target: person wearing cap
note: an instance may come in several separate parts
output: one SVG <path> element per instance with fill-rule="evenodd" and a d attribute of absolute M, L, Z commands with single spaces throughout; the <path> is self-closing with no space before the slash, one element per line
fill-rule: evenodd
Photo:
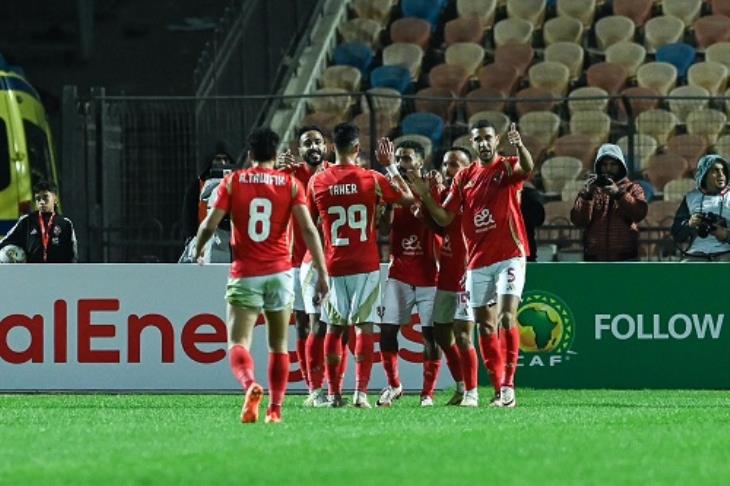
<path fill-rule="evenodd" d="M 628 172 L 623 153 L 616 144 L 604 144 L 599 148 L 594 165 L 595 172 L 587 179 L 585 187 L 578 193 L 570 216 L 573 224 L 584 230 L 584 261 L 618 261 L 639 260 L 639 230 L 638 225 L 646 216 L 649 209 L 642 186 L 628 179 Z"/>
<path fill-rule="evenodd" d="M 686 247 L 683 251 L 685 255 L 685 261 L 730 261 L 730 243 L 728 239 L 727 218 L 730 213 L 730 197 L 727 183 L 729 163 L 718 155 L 706 155 L 699 160 L 695 174 L 697 188 L 686 194 L 676 213 L 671 231 L 675 242 Z"/>

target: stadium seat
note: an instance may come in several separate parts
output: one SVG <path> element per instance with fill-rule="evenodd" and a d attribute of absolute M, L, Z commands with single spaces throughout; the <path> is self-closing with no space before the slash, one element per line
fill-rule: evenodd
<path fill-rule="evenodd" d="M 653 89 L 665 97 L 669 92 L 675 86 L 677 78 L 677 70 L 672 64 L 661 62 L 651 62 L 643 65 L 637 70 L 637 84 L 641 87 Z"/>
<path fill-rule="evenodd" d="M 585 111 L 579 111 L 571 115 L 570 126 L 570 134 L 580 134 L 589 137 L 594 144 L 598 144 L 607 143 L 611 127 L 611 119 L 606 113 Z"/>
<path fill-rule="evenodd" d="M 556 9 L 558 16 L 566 16 L 575 18 L 581 21 L 585 29 L 588 29 L 593 23 L 596 7 L 596 0 L 557 0 Z"/>
<path fill-rule="evenodd" d="M 702 0 L 663 0 L 661 6 L 662 4 L 663 15 L 670 15 L 679 18 L 684 23 L 685 27 L 690 27 L 696 21 L 700 14 L 702 6 Z"/>
<path fill-rule="evenodd" d="M 704 137 L 697 135 L 684 134 L 674 136 L 668 140 L 667 151 L 681 155 L 688 163 L 688 171 L 695 171 L 699 158 L 707 152 L 708 146 L 707 142 Z"/>
<path fill-rule="evenodd" d="M 485 55 L 484 48 L 473 42 L 461 42 L 452 44 L 445 50 L 445 62 L 448 64 L 460 65 L 464 67 L 470 77 L 475 76 L 477 71 L 482 64 Z"/>
<path fill-rule="evenodd" d="M 311 98 L 307 98 L 306 102 L 309 108 L 314 112 L 331 114 L 344 121 L 353 103 L 352 96 L 342 96 L 347 95 L 348 91 L 340 88 L 322 88 L 313 92 L 313 94 L 320 95 L 334 95 L 332 96 L 320 96 Z"/>
<path fill-rule="evenodd" d="M 693 111 L 708 107 L 709 101 L 709 93 L 705 88 L 694 86 L 681 86 L 672 90 L 668 98 L 668 102 L 670 109 L 677 117 L 680 123 L 685 123 L 688 115 Z M 702 97 L 706 99 L 682 99 L 682 97 L 691 97 L 693 98 Z"/>
<path fill-rule="evenodd" d="M 559 133 L 561 122 L 560 117 L 554 113 L 546 111 L 535 111 L 523 115 L 519 120 L 519 128 L 521 133 L 537 138 L 542 143 L 548 148 L 552 146 Z"/>
<path fill-rule="evenodd" d="M 549 45 L 544 51 L 544 57 L 545 61 L 554 62 L 558 62 L 564 65 L 569 69 L 570 75 L 570 79 L 574 81 L 579 78 L 583 70 L 584 56 L 584 52 L 583 47 L 575 43 L 565 42 L 559 42 Z"/>
<path fill-rule="evenodd" d="M 471 137 L 468 135 L 462 135 L 454 140 L 451 145 L 453 147 L 458 147 L 462 148 L 466 150 L 472 155 L 470 157 L 473 161 L 476 157 L 473 147 L 472 148 Z"/>
<path fill-rule="evenodd" d="M 552 111 L 555 107 L 557 103 L 551 92 L 542 88 L 532 87 L 528 87 L 518 92 L 515 96 L 515 106 L 518 116 L 534 111 Z"/>
<path fill-rule="evenodd" d="M 632 42 L 619 42 L 610 46 L 606 51 L 606 62 L 621 65 L 626 71 L 628 76 L 632 78 L 636 76 L 636 72 L 640 65 L 644 63 L 646 55 L 646 50 L 642 45 Z"/>
<path fill-rule="evenodd" d="M 385 87 L 376 87 L 368 90 L 367 94 L 371 95 L 370 98 L 374 110 L 379 114 L 386 114 L 396 125 L 400 119 L 402 101 L 400 92 L 394 89 Z M 370 108 L 366 96 L 362 96 L 360 101 L 361 105 L 361 109 L 363 113 L 370 113 Z"/>
<path fill-rule="evenodd" d="M 545 216 L 545 222 L 540 231 L 544 234 L 544 238 L 556 242 L 560 245 L 560 240 L 567 240 L 576 239 L 579 241 L 580 235 L 573 235 L 578 229 L 549 229 L 555 226 L 573 227 L 570 218 L 570 213 L 574 205 L 574 201 L 549 201 L 544 204 Z"/>
<path fill-rule="evenodd" d="M 607 62 L 592 64 L 586 73 L 587 82 L 588 86 L 598 87 L 613 95 L 618 94 L 624 87 L 628 78 L 628 74 L 625 68 L 621 65 Z"/>
<path fill-rule="evenodd" d="M 391 11 L 394 1 L 392 0 L 352 0 L 352 7 L 358 17 L 375 20 L 381 25 L 386 26 L 390 17 Z"/>
<path fill-rule="evenodd" d="M 419 45 L 425 52 L 429 47 L 431 36 L 431 24 L 424 19 L 412 17 L 404 17 L 393 22 L 390 27 L 390 38 L 393 43 L 411 43 Z"/>
<path fill-rule="evenodd" d="M 497 4 L 497 0 L 457 0 L 456 4 L 458 16 L 466 18 L 471 17 L 477 18 L 480 22 L 484 29 L 493 26 Z"/>
<path fill-rule="evenodd" d="M 507 13 L 509 17 L 514 17 L 526 20 L 537 28 L 542 26 L 544 21 L 546 8 L 546 0 L 507 0 Z"/>
<path fill-rule="evenodd" d="M 566 157 L 556 157 L 548 158 L 541 166 L 540 171 L 542 178 L 544 190 L 547 195 L 557 195 L 561 194 L 563 189 L 568 181 L 576 180 L 583 170 L 583 164 L 579 159 L 572 157 Z"/>
<path fill-rule="evenodd" d="M 712 12 L 716 15 L 722 15 L 730 17 L 730 4 L 725 0 L 708 0 L 711 5 Z"/>
<path fill-rule="evenodd" d="M 706 48 L 705 53 L 705 60 L 709 62 L 716 62 L 725 65 L 730 71 L 730 42 L 719 42 Z"/>
<path fill-rule="evenodd" d="M 402 66 L 408 69 L 412 81 L 416 82 L 420 76 L 421 68 L 424 52 L 418 45 L 409 43 L 392 43 L 383 49 L 382 57 L 384 66 Z"/>
<path fill-rule="evenodd" d="M 312 112 L 303 117 L 299 123 L 299 127 L 310 126 L 318 126 L 327 133 L 332 134 L 335 126 L 345 121 L 342 115 L 336 113 L 326 112 Z"/>
<path fill-rule="evenodd" d="M 534 57 L 534 50 L 530 45 L 522 44 L 507 44 L 497 47 L 494 51 L 494 60 L 495 64 L 509 64 L 515 69 L 519 77 L 523 76 L 531 64 Z"/>
<path fill-rule="evenodd" d="M 561 192 L 561 201 L 569 203 L 573 205 L 579 193 L 581 191 L 585 188 L 586 184 L 585 180 L 576 179 L 566 181 Z"/>
<path fill-rule="evenodd" d="M 656 108 L 658 106 L 660 99 L 660 94 L 654 89 L 642 87 L 631 87 L 623 90 L 621 94 L 626 100 L 630 106 L 632 115 L 637 116 L 642 112 Z M 626 115 L 625 111 L 624 102 L 619 105 L 622 115 Z"/>
<path fill-rule="evenodd" d="M 570 17 L 561 16 L 555 17 L 546 21 L 543 26 L 543 36 L 544 44 L 547 46 L 557 42 L 568 42 L 581 43 L 583 32 L 583 25 L 578 19 Z"/>
<path fill-rule="evenodd" d="M 678 122 L 677 117 L 672 113 L 668 111 L 660 109 L 655 109 L 642 112 L 636 119 L 636 125 L 638 133 L 652 136 L 656 140 L 658 145 L 662 146 L 666 144 L 669 136 L 673 134 Z"/>
<path fill-rule="evenodd" d="M 482 26 L 478 19 L 474 17 L 458 17 L 455 19 L 451 20 L 445 24 L 444 31 L 444 40 L 447 47 L 455 43 L 468 42 L 473 42 L 481 45 L 484 37 L 484 31 Z"/>
<path fill-rule="evenodd" d="M 649 205 L 646 220 L 651 226 L 663 227 L 668 228 L 672 226 L 676 212 L 680 205 L 680 201 L 669 200 L 660 200 L 656 201 L 652 201 Z"/>
<path fill-rule="evenodd" d="M 375 123 L 375 138 L 376 140 L 389 135 L 390 133 L 396 126 L 390 116 L 386 113 L 377 113 Z M 352 122 L 359 128 L 361 133 L 370 136 L 370 130 L 371 122 L 369 113 L 361 113 L 355 117 Z"/>
<path fill-rule="evenodd" d="M 688 72 L 688 84 L 692 86 L 699 86 L 704 88 L 712 95 L 716 95 L 725 91 L 727 85 L 728 69 L 723 64 L 712 62 L 700 62 L 691 66 Z"/>
<path fill-rule="evenodd" d="M 469 117 L 468 123 L 469 127 L 474 126 L 479 120 L 485 120 L 492 124 L 495 128 L 496 133 L 502 137 L 507 131 L 512 121 L 502 111 L 483 111 L 474 114 Z"/>
<path fill-rule="evenodd" d="M 469 78 L 469 74 L 463 66 L 444 63 L 436 66 L 431 69 L 429 73 L 429 86 L 434 87 L 448 89 L 457 96 L 462 96 L 465 91 Z"/>
<path fill-rule="evenodd" d="M 361 80 L 362 76 L 360 70 L 351 66 L 341 65 L 331 65 L 323 73 L 321 78 L 322 88 L 340 88 L 350 92 L 359 92 L 361 87 Z"/>
<path fill-rule="evenodd" d="M 434 148 L 440 147 L 444 132 L 445 124 L 443 119 L 439 116 L 433 113 L 423 112 L 418 112 L 407 115 L 401 122 L 401 130 L 404 135 L 411 135 L 416 134 L 428 137 L 431 141 Z"/>
<path fill-rule="evenodd" d="M 720 134 L 724 131 L 727 120 L 727 115 L 720 111 L 712 109 L 705 109 L 691 112 L 688 116 L 686 122 L 687 130 L 688 134 L 702 136 L 706 140 L 709 145 L 713 145 L 717 140 Z"/>
<path fill-rule="evenodd" d="M 344 43 L 355 42 L 359 42 L 368 45 L 371 49 L 375 50 L 379 47 L 380 41 L 380 35 L 384 27 L 375 20 L 363 18 L 354 18 L 342 24 L 339 29 L 340 34 Z"/>
<path fill-rule="evenodd" d="M 678 77 L 682 79 L 686 78 L 688 69 L 695 62 L 696 54 L 695 48 L 685 43 L 675 43 L 671 44 L 667 44 L 659 48 L 656 52 L 656 61 L 669 63 L 677 67 Z"/>
<path fill-rule="evenodd" d="M 567 156 L 576 158 L 582 161 L 584 169 L 589 170 L 593 170 L 594 160 L 598 146 L 594 144 L 590 137 L 582 134 L 571 134 L 560 136 L 554 143 L 553 152 L 556 156 Z"/>
<path fill-rule="evenodd" d="M 500 21 L 494 27 L 494 41 L 496 48 L 509 43 L 526 44 L 531 44 L 534 27 L 531 23 L 523 19 L 515 18 L 508 18 Z"/>
<path fill-rule="evenodd" d="M 723 15 L 709 15 L 711 16 L 700 17 L 694 24 L 695 37 L 698 47 L 702 50 L 716 43 L 730 41 L 730 18 Z"/>
<path fill-rule="evenodd" d="M 442 118 L 446 123 L 450 123 L 453 118 L 456 107 L 456 102 L 453 98 L 453 94 L 446 89 L 440 88 L 428 87 L 419 91 L 414 101 L 415 110 L 419 112 L 427 112 L 435 114 Z M 433 99 L 427 98 L 443 98 L 443 100 Z"/>
<path fill-rule="evenodd" d="M 649 203 L 654 199 L 654 189 L 650 182 L 644 179 L 636 179 L 634 182 L 638 184 L 643 189 L 646 201 Z"/>
<path fill-rule="evenodd" d="M 534 65 L 529 69 L 528 74 L 530 85 L 534 87 L 539 87 L 548 90 L 558 97 L 562 97 L 566 94 L 570 79 L 570 71 L 565 65 L 555 62 L 543 62 Z"/>
<path fill-rule="evenodd" d="M 409 92 L 412 87 L 412 79 L 410 71 L 405 67 L 398 65 L 384 65 L 373 70 L 370 75 L 370 85 L 373 87 L 385 87 L 394 89 L 403 94 Z"/>
<path fill-rule="evenodd" d="M 444 0 L 401 0 L 400 2 L 401 10 L 403 17 L 417 17 L 426 20 L 435 28 L 438 24 L 442 13 L 446 3 Z"/>
<path fill-rule="evenodd" d="M 482 67 L 478 70 L 477 75 L 481 88 L 491 88 L 501 92 L 508 96 L 512 94 L 519 80 L 519 75 L 515 68 L 511 64 L 493 63 Z"/>
<path fill-rule="evenodd" d="M 684 23 L 678 18 L 664 15 L 652 18 L 645 24 L 645 44 L 649 53 L 655 53 L 657 49 L 665 45 L 680 42 L 684 33 Z"/>
<path fill-rule="evenodd" d="M 654 0 L 613 0 L 612 5 L 614 15 L 618 15 L 625 16 L 631 19 L 637 28 L 643 27 L 645 23 L 651 16 L 654 4 Z"/>
<path fill-rule="evenodd" d="M 345 65 L 352 66 L 359 69 L 364 77 L 368 74 L 372 64 L 374 55 L 372 49 L 366 44 L 358 42 L 350 42 L 338 45 L 335 49 L 333 59 L 335 65 Z"/>
<path fill-rule="evenodd" d="M 583 87 L 573 90 L 569 95 L 568 107 L 571 113 L 574 113 L 579 111 L 602 112 L 606 112 L 607 110 L 609 100 L 608 98 L 608 94 L 604 89 L 597 87 Z M 581 100 L 581 98 L 594 98 L 590 99 Z"/>
<path fill-rule="evenodd" d="M 610 46 L 619 42 L 629 42 L 633 41 L 635 30 L 635 26 L 632 20 L 627 17 L 614 15 L 603 18 L 597 21 L 594 28 L 596 36 L 597 46 L 602 52 Z"/>
<path fill-rule="evenodd" d="M 727 160 L 730 160 L 730 135 L 724 135 L 718 139 L 713 146 L 714 152 L 721 156 Z"/>
<path fill-rule="evenodd" d="M 655 189 L 655 193 L 659 193 L 669 181 L 683 177 L 687 170 L 687 161 L 679 155 L 671 153 L 664 153 L 662 154 L 656 154 L 651 157 L 649 161 L 648 166 L 644 172 L 647 178 Z"/>
<path fill-rule="evenodd" d="M 654 137 L 643 134 L 638 134 L 633 137 L 634 144 L 633 153 L 630 149 L 629 140 L 628 136 L 621 137 L 617 143 L 627 158 L 627 162 L 634 171 L 647 169 L 650 158 L 657 152 L 658 144 Z"/>
<path fill-rule="evenodd" d="M 493 88 L 488 87 L 486 88 L 480 88 L 467 94 L 465 102 L 465 106 L 467 118 L 468 118 L 477 113 L 485 111 L 503 111 L 505 106 L 505 97 L 503 93 Z"/>
<path fill-rule="evenodd" d="M 431 139 L 423 135 L 417 134 L 409 134 L 407 135 L 402 135 L 396 138 L 393 142 L 396 147 L 402 143 L 406 141 L 412 141 L 417 143 L 421 145 L 424 149 L 425 154 L 424 161 L 424 165 L 428 166 L 430 162 L 431 155 L 433 150 Z"/>

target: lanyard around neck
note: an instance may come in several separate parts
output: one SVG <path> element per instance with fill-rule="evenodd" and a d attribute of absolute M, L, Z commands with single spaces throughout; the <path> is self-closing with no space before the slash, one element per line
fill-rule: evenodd
<path fill-rule="evenodd" d="M 41 240 L 43 248 L 43 258 L 44 262 L 47 262 L 48 254 L 48 248 L 50 240 L 50 234 L 52 230 L 55 217 L 55 213 L 52 213 L 49 219 L 48 226 L 46 227 L 42 214 L 39 211 L 39 224 L 41 232 Z"/>

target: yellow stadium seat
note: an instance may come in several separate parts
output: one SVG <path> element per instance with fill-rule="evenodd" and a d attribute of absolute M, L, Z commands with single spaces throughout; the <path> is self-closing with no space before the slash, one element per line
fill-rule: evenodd
<path fill-rule="evenodd" d="M 383 113 L 396 123 L 400 120 L 402 100 L 400 92 L 392 88 L 380 87 L 372 88 L 367 91 L 371 96 L 374 110 L 378 113 Z M 366 96 L 362 96 L 360 102 L 361 110 L 365 113 L 369 113 L 370 111 Z"/>
<path fill-rule="evenodd" d="M 651 62 L 640 66 L 637 72 L 637 82 L 640 87 L 648 88 L 652 89 L 665 96 L 674 88 L 677 78 L 677 68 L 671 64 L 663 62 Z"/>
<path fill-rule="evenodd" d="M 666 183 L 662 191 L 664 201 L 672 201 L 681 202 L 685 195 L 696 188 L 696 181 L 691 178 L 681 178 L 672 180 Z"/>
<path fill-rule="evenodd" d="M 636 124 L 638 133 L 651 136 L 657 141 L 658 145 L 662 146 L 666 144 L 670 135 L 672 135 L 678 123 L 677 117 L 669 111 L 657 109 L 642 112 L 636 119 Z"/>
<path fill-rule="evenodd" d="M 724 135 L 718 139 L 713 146 L 714 151 L 719 155 L 726 159 L 726 160 L 730 160 L 730 135 Z"/>
<path fill-rule="evenodd" d="M 688 116 L 686 122 L 687 128 L 687 132 L 692 135 L 698 135 L 704 137 L 708 144 L 712 145 L 716 142 L 720 134 L 724 131 L 727 120 L 727 115 L 720 111 L 712 109 L 705 109 L 691 112 Z"/>
<path fill-rule="evenodd" d="M 568 68 L 561 63 L 547 61 L 536 64 L 531 67 L 528 72 L 529 81 L 531 86 L 546 89 L 558 97 L 565 96 L 570 80 L 570 72 Z"/>
<path fill-rule="evenodd" d="M 692 86 L 697 86 L 705 88 L 711 95 L 716 95 L 725 91 L 727 85 L 728 69 L 722 64 L 714 62 L 700 62 L 691 66 L 688 72 L 688 84 Z"/>
<path fill-rule="evenodd" d="M 700 14 L 702 5 L 702 0 L 662 0 L 662 8 L 664 15 L 669 15 L 679 18 L 684 23 L 685 27 L 689 27 L 696 21 Z"/>
<path fill-rule="evenodd" d="M 566 66 L 569 70 L 571 80 L 575 80 L 579 78 L 583 70 L 584 56 L 584 52 L 583 47 L 575 43 L 567 42 L 559 42 L 549 45 L 544 52 L 544 60 L 550 62 L 557 62 Z"/>
<path fill-rule="evenodd" d="M 557 12 L 558 16 L 566 16 L 575 18 L 581 21 L 583 25 L 587 30 L 593 23 L 596 7 L 596 0 L 557 0 Z"/>
<path fill-rule="evenodd" d="M 730 71 L 730 42 L 719 42 L 706 48 L 705 53 L 705 60 L 711 62 L 715 62 L 725 65 Z"/>
<path fill-rule="evenodd" d="M 472 42 L 459 42 L 451 45 L 446 49 L 445 56 L 445 62 L 448 64 L 462 65 L 470 76 L 474 76 L 483 63 L 485 53 L 484 48 L 477 44 Z"/>
<path fill-rule="evenodd" d="M 413 80 L 417 81 L 420 75 L 422 62 L 424 53 L 419 45 L 408 43 L 393 43 L 383 49 L 383 65 L 402 65 L 408 69 Z"/>
<path fill-rule="evenodd" d="M 534 137 L 547 147 L 551 147 L 558 135 L 560 130 L 561 120 L 559 116 L 552 112 L 544 111 L 535 111 L 524 114 L 519 120 L 519 126 L 520 132 L 526 135 Z"/>
<path fill-rule="evenodd" d="M 630 42 L 617 42 L 606 49 L 606 62 L 620 65 L 625 68 L 630 78 L 636 76 L 636 72 L 640 66 L 644 63 L 646 55 L 646 49 L 638 43 Z"/>
<path fill-rule="evenodd" d="M 485 29 L 493 26 L 497 4 L 497 0 L 457 0 L 456 4 L 458 16 L 461 17 L 474 17 L 478 19 Z"/>
<path fill-rule="evenodd" d="M 561 192 L 561 201 L 567 202 L 574 203 L 579 192 L 585 188 L 586 184 L 585 180 L 576 179 L 572 180 L 568 180 L 564 183 L 563 188 Z"/>
<path fill-rule="evenodd" d="M 542 26 L 544 21 L 546 6 L 546 0 L 507 0 L 507 12 L 509 17 L 514 17 L 526 20 L 536 27 Z"/>
<path fill-rule="evenodd" d="M 693 111 L 706 108 L 709 103 L 709 99 L 682 99 L 679 97 L 701 97 L 708 98 L 709 92 L 704 88 L 696 86 L 681 86 L 672 90 L 668 98 L 670 110 L 676 115 L 680 123 L 685 123 L 688 115 Z"/>
<path fill-rule="evenodd" d="M 369 45 L 373 50 L 377 50 L 380 44 L 379 39 L 384 26 L 375 20 L 364 18 L 354 18 L 344 23 L 340 26 L 339 31 L 345 43 L 352 42 L 360 42 Z"/>
<path fill-rule="evenodd" d="M 667 44 L 681 42 L 685 27 L 684 22 L 676 17 L 664 15 L 650 19 L 645 25 L 645 44 L 649 53 L 655 53 L 657 49 Z"/>
<path fill-rule="evenodd" d="M 324 88 L 340 88 L 350 92 L 359 92 L 361 85 L 361 71 L 355 67 L 343 65 L 334 65 L 328 67 L 323 73 L 321 79 L 323 89 Z"/>
<path fill-rule="evenodd" d="M 569 42 L 580 43 L 583 35 L 583 24 L 576 18 L 564 16 L 560 16 L 547 20 L 543 26 L 543 36 L 544 44 L 547 46 L 557 42 Z"/>
<path fill-rule="evenodd" d="M 603 51 L 612 45 L 621 42 L 631 42 L 634 36 L 635 28 L 633 21 L 627 17 L 615 15 L 602 18 L 595 25 L 595 31 L 598 48 Z"/>
<path fill-rule="evenodd" d="M 601 88 L 595 87 L 583 87 L 573 90 L 570 94 L 568 104 L 570 112 L 573 114 L 579 111 L 600 112 L 606 112 L 608 105 L 608 93 Z M 595 99 L 591 99 L 581 100 L 581 98 L 597 98 Z"/>
<path fill-rule="evenodd" d="M 324 88 L 315 90 L 313 94 L 322 95 L 330 94 L 339 96 L 326 96 L 310 98 L 307 99 L 307 104 L 312 111 L 320 113 L 327 113 L 344 119 L 352 106 L 353 100 L 351 96 L 340 96 L 349 93 L 345 90 L 340 88 Z"/>
<path fill-rule="evenodd" d="M 622 152 L 634 161 L 634 167 L 639 170 L 647 169 L 650 158 L 655 154 L 658 146 L 656 139 L 650 135 L 642 134 L 637 134 L 634 138 L 634 150 L 632 154 L 629 148 L 629 137 L 627 136 L 621 137 L 616 144 L 621 148 Z"/>
<path fill-rule="evenodd" d="M 572 157 L 552 157 L 543 162 L 540 171 L 542 177 L 544 190 L 546 194 L 551 195 L 561 194 L 567 182 L 576 180 L 583 170 L 583 164 L 579 159 Z"/>
<path fill-rule="evenodd" d="M 394 0 L 352 0 L 352 7 L 356 13 L 357 17 L 371 19 L 376 21 L 383 26 L 388 24 L 392 7 L 394 3 Z"/>
<path fill-rule="evenodd" d="M 590 138 L 593 143 L 600 144 L 607 142 L 610 133 L 611 125 L 611 119 L 607 114 L 602 112 L 579 111 L 571 115 L 570 126 L 570 133 L 584 135 Z"/>
<path fill-rule="evenodd" d="M 497 47 L 510 43 L 525 44 L 531 44 L 534 28 L 532 24 L 524 19 L 516 18 L 508 18 L 500 21 L 494 26 L 494 42 Z"/>

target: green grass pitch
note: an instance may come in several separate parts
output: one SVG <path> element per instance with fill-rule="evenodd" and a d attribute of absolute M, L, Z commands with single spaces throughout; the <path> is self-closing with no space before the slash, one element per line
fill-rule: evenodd
<path fill-rule="evenodd" d="M 282 425 L 239 424 L 241 396 L 231 395 L 0 395 L 0 483 L 7 484 L 290 484 L 451 484 L 730 484 L 730 393 L 719 391 L 602 391 L 519 390 L 517 409 L 463 409 L 443 406 L 450 393 L 440 393 L 433 409 L 419 409 L 417 396 L 403 397 L 392 409 L 304 409 L 301 396 L 288 396 Z"/>

